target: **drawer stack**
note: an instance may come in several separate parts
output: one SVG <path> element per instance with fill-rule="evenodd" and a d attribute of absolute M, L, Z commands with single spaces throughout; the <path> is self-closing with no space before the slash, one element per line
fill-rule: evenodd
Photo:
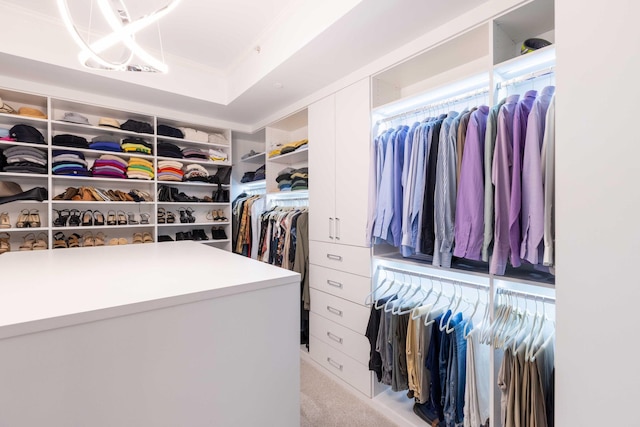
<path fill-rule="evenodd" d="M 369 397 L 373 395 L 372 373 L 368 370 L 369 350 L 369 343 L 365 335 L 370 309 L 363 305 L 371 287 L 371 257 L 369 248 L 350 246 L 322 242 L 310 241 L 310 285 L 311 301 L 310 324 L 310 355 L 315 361 L 362 393 Z"/>

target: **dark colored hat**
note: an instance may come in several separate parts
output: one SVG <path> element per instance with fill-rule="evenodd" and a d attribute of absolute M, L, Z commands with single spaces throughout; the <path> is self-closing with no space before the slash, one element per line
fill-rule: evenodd
<path fill-rule="evenodd" d="M 14 125 L 10 130 L 10 136 L 18 141 L 23 142 L 38 143 L 45 144 L 44 136 L 35 128 L 31 126 L 22 124 Z"/>
<path fill-rule="evenodd" d="M 78 136 L 69 134 L 62 134 L 53 136 L 53 145 L 66 146 L 80 148 L 88 148 L 88 144 L 87 140 L 83 137 Z"/>
<path fill-rule="evenodd" d="M 529 53 L 547 46 L 552 44 L 548 41 L 543 39 L 537 38 L 531 38 L 524 41 L 521 47 L 521 55 Z"/>
<path fill-rule="evenodd" d="M 160 135 L 183 139 L 185 137 L 184 136 L 183 132 L 179 129 L 166 125 L 158 125 L 157 127 L 157 131 L 158 135 Z"/>
<path fill-rule="evenodd" d="M 152 134 L 153 130 L 152 126 L 148 123 L 143 122 L 130 119 L 120 125 L 120 129 L 141 133 L 145 133 Z"/>

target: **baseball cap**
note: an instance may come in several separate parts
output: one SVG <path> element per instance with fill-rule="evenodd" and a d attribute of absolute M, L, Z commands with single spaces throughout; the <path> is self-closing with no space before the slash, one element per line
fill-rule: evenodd
<path fill-rule="evenodd" d="M 10 136 L 18 141 L 22 142 L 39 143 L 45 143 L 44 137 L 40 131 L 33 127 L 29 125 L 21 124 L 13 126 L 10 130 Z"/>

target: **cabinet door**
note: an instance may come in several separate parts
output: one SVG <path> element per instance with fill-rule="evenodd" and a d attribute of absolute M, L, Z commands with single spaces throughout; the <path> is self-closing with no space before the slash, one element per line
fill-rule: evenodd
<path fill-rule="evenodd" d="M 309 240 L 328 242 L 335 242 L 335 96 L 331 95 L 309 106 L 308 115 L 309 151 L 309 202 L 310 208 L 309 219 L 310 223 L 309 230 Z"/>
<path fill-rule="evenodd" d="M 371 132 L 370 111 L 370 94 L 369 79 L 364 79 L 342 90 L 336 94 L 336 225 L 336 243 L 360 246 L 368 246 L 366 239 L 367 212 L 368 206 L 368 186 L 370 155 L 370 136 Z"/>

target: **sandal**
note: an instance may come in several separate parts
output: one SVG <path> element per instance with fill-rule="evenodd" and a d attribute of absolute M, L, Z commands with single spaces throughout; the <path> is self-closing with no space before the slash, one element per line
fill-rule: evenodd
<path fill-rule="evenodd" d="M 112 246 L 119 245 L 119 239 L 117 238 L 112 238 L 111 240 L 110 238 L 109 245 Z"/>
<path fill-rule="evenodd" d="M 218 221 L 228 221 L 228 218 L 224 216 L 224 211 L 222 210 L 218 210 L 217 213 L 218 217 Z"/>
<path fill-rule="evenodd" d="M 96 190 L 96 189 L 92 187 L 88 187 L 87 189 L 88 189 L 92 196 L 96 201 L 106 201 Z"/>
<path fill-rule="evenodd" d="M 117 225 L 116 216 L 116 212 L 112 210 L 109 210 L 107 216 L 107 225 L 111 226 L 113 225 Z"/>
<path fill-rule="evenodd" d="M 118 221 L 118 225 L 126 225 L 128 224 L 126 215 L 125 214 L 123 211 L 118 211 L 117 213 Z"/>
<path fill-rule="evenodd" d="M 93 211 L 91 210 L 87 210 L 82 213 L 82 226 L 92 226 L 93 224 Z"/>
<path fill-rule="evenodd" d="M 144 232 L 143 235 L 143 239 L 144 243 L 150 243 L 154 242 L 152 235 L 148 232 Z"/>
<path fill-rule="evenodd" d="M 53 226 L 56 227 L 66 227 L 67 223 L 68 220 L 70 216 L 70 212 L 68 209 L 58 210 L 54 209 L 54 213 L 55 211 L 58 217 L 54 219 Z"/>
<path fill-rule="evenodd" d="M 138 232 L 137 232 L 133 234 L 133 244 L 141 244 L 144 242 L 142 233 Z"/>
<path fill-rule="evenodd" d="M 80 247 L 80 241 L 81 237 L 79 234 L 75 233 L 74 233 L 68 237 L 68 246 L 69 248 L 73 248 Z"/>
<path fill-rule="evenodd" d="M 95 241 L 93 236 L 91 232 L 88 232 L 83 235 L 83 247 L 91 247 L 95 246 Z"/>
<path fill-rule="evenodd" d="M 10 218 L 8 212 L 4 212 L 0 213 L 0 228 L 11 228 Z"/>
<path fill-rule="evenodd" d="M 128 244 L 128 240 L 125 238 L 123 237 L 118 239 L 118 244 L 120 245 L 124 245 Z"/>
<path fill-rule="evenodd" d="M 35 242 L 33 245 L 33 250 L 44 250 L 48 249 L 48 236 L 45 232 L 40 232 L 37 237 Z"/>
<path fill-rule="evenodd" d="M 80 190 L 81 200 L 84 201 L 95 201 L 95 200 L 89 188 L 85 187 L 81 187 Z"/>
<path fill-rule="evenodd" d="M 166 222 L 169 223 L 175 223 L 176 218 L 174 213 L 170 211 L 168 212 L 167 213 L 167 217 Z"/>
<path fill-rule="evenodd" d="M 166 210 L 163 208 L 158 208 L 157 213 L 157 222 L 160 224 L 164 224 L 166 221 Z"/>
<path fill-rule="evenodd" d="M 94 225 L 97 226 L 104 226 L 105 224 L 105 220 L 104 216 L 100 211 L 96 210 L 94 212 L 93 210 L 93 215 Z"/>
<path fill-rule="evenodd" d="M 18 218 L 16 225 L 17 228 L 24 228 L 29 227 L 29 210 L 27 209 L 23 209 L 19 215 Z"/>
<path fill-rule="evenodd" d="M 29 226 L 33 228 L 37 228 L 41 227 L 41 221 L 38 209 L 34 209 L 29 211 L 29 218 L 28 223 L 29 221 Z"/>
<path fill-rule="evenodd" d="M 190 222 L 188 216 L 187 216 L 185 208 L 179 208 L 178 210 L 180 218 L 180 223 L 186 223 Z"/>
<path fill-rule="evenodd" d="M 53 249 L 59 248 L 68 248 L 68 244 L 66 236 L 61 232 L 57 232 L 54 236 Z"/>
<path fill-rule="evenodd" d="M 135 219 L 135 214 L 132 212 L 127 212 L 126 214 L 128 219 L 128 223 L 132 225 L 136 225 L 140 223 L 136 220 Z"/>
<path fill-rule="evenodd" d="M 75 227 L 80 226 L 81 221 L 80 216 L 80 211 L 76 209 L 72 209 L 70 212 L 70 215 L 68 223 L 69 223 L 69 226 L 73 226 Z"/>
<path fill-rule="evenodd" d="M 29 251 L 33 250 L 33 246 L 35 242 L 35 234 L 31 233 L 27 233 L 23 238 L 23 243 L 19 246 L 19 250 L 22 251 Z"/>
<path fill-rule="evenodd" d="M 98 232 L 95 237 L 94 240 L 94 244 L 96 247 L 99 246 L 104 246 L 105 244 L 105 240 L 106 236 L 102 232 Z"/>
<path fill-rule="evenodd" d="M 0 254 L 2 254 L 11 250 L 10 240 L 10 236 L 7 232 L 4 232 L 0 233 Z"/>
<path fill-rule="evenodd" d="M 190 207 L 186 209 L 186 213 L 187 219 L 189 223 L 195 223 L 196 219 L 194 215 L 193 216 L 194 209 L 193 209 Z"/>
<path fill-rule="evenodd" d="M 140 224 L 149 224 L 150 214 L 146 213 L 141 213 L 140 216 Z"/>

